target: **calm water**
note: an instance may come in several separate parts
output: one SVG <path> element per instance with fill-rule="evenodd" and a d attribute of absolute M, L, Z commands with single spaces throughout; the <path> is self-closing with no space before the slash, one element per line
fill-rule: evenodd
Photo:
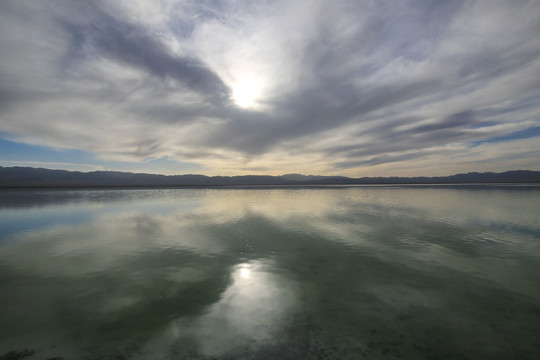
<path fill-rule="evenodd" d="M 540 187 L 509 186 L 437 187 L 357 187 L 140 190 L 0 191 L 0 357 L 9 351 L 36 350 L 32 359 L 213 359 L 540 359 Z"/>

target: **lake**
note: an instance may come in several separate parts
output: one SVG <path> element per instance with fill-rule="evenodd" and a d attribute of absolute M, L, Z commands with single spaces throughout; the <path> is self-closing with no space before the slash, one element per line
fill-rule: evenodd
<path fill-rule="evenodd" d="M 1 190 L 0 200 L 0 357 L 12 350 L 29 359 L 231 359 L 540 359 L 540 186 L 461 186 L 380 186 L 274 187 L 191 189 Z"/>

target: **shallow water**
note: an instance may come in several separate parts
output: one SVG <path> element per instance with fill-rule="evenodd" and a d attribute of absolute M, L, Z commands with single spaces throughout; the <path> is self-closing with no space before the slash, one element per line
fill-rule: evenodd
<path fill-rule="evenodd" d="M 540 186 L 444 186 L 402 187 L 370 187 L 107 190 L 0 190 L 0 357 L 9 351 L 36 350 L 29 360 L 59 357 L 66 359 L 358 359 L 540 359 L 540 303 Z"/>

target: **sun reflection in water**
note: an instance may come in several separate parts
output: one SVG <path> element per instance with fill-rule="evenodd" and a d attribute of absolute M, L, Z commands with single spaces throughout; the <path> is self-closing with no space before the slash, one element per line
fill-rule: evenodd
<path fill-rule="evenodd" d="M 245 267 L 240 269 L 240 277 L 244 279 L 246 279 L 250 278 L 251 272 L 249 269 Z"/>
<path fill-rule="evenodd" d="M 181 317 L 172 322 L 163 333 L 156 336 L 156 341 L 160 341 L 170 347 L 187 339 L 195 340 L 197 351 L 208 357 L 222 357 L 228 353 L 241 351 L 256 352 L 263 348 L 271 346 L 280 341 L 281 331 L 287 322 L 290 315 L 295 311 L 296 305 L 295 287 L 293 283 L 271 271 L 274 265 L 269 261 L 251 261 L 247 263 L 239 263 L 230 268 L 231 283 L 223 292 L 219 300 L 211 305 L 200 316 L 190 317 Z"/>

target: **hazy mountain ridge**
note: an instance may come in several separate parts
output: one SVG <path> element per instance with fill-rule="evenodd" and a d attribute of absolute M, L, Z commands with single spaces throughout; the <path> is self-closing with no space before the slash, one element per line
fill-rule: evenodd
<path fill-rule="evenodd" d="M 261 175 L 231 176 L 209 176 L 193 174 L 179 175 L 167 175 L 106 171 L 84 172 L 25 167 L 0 167 L 0 187 L 7 188 L 73 187 L 167 187 L 200 186 L 270 185 L 320 185 L 343 184 L 452 184 L 475 183 L 540 183 L 540 171 L 522 170 L 516 170 L 499 173 L 488 172 L 482 173 L 475 172 L 448 176 L 428 177 L 372 177 L 352 178 L 340 176 L 328 176 L 289 174 L 279 176 Z"/>

